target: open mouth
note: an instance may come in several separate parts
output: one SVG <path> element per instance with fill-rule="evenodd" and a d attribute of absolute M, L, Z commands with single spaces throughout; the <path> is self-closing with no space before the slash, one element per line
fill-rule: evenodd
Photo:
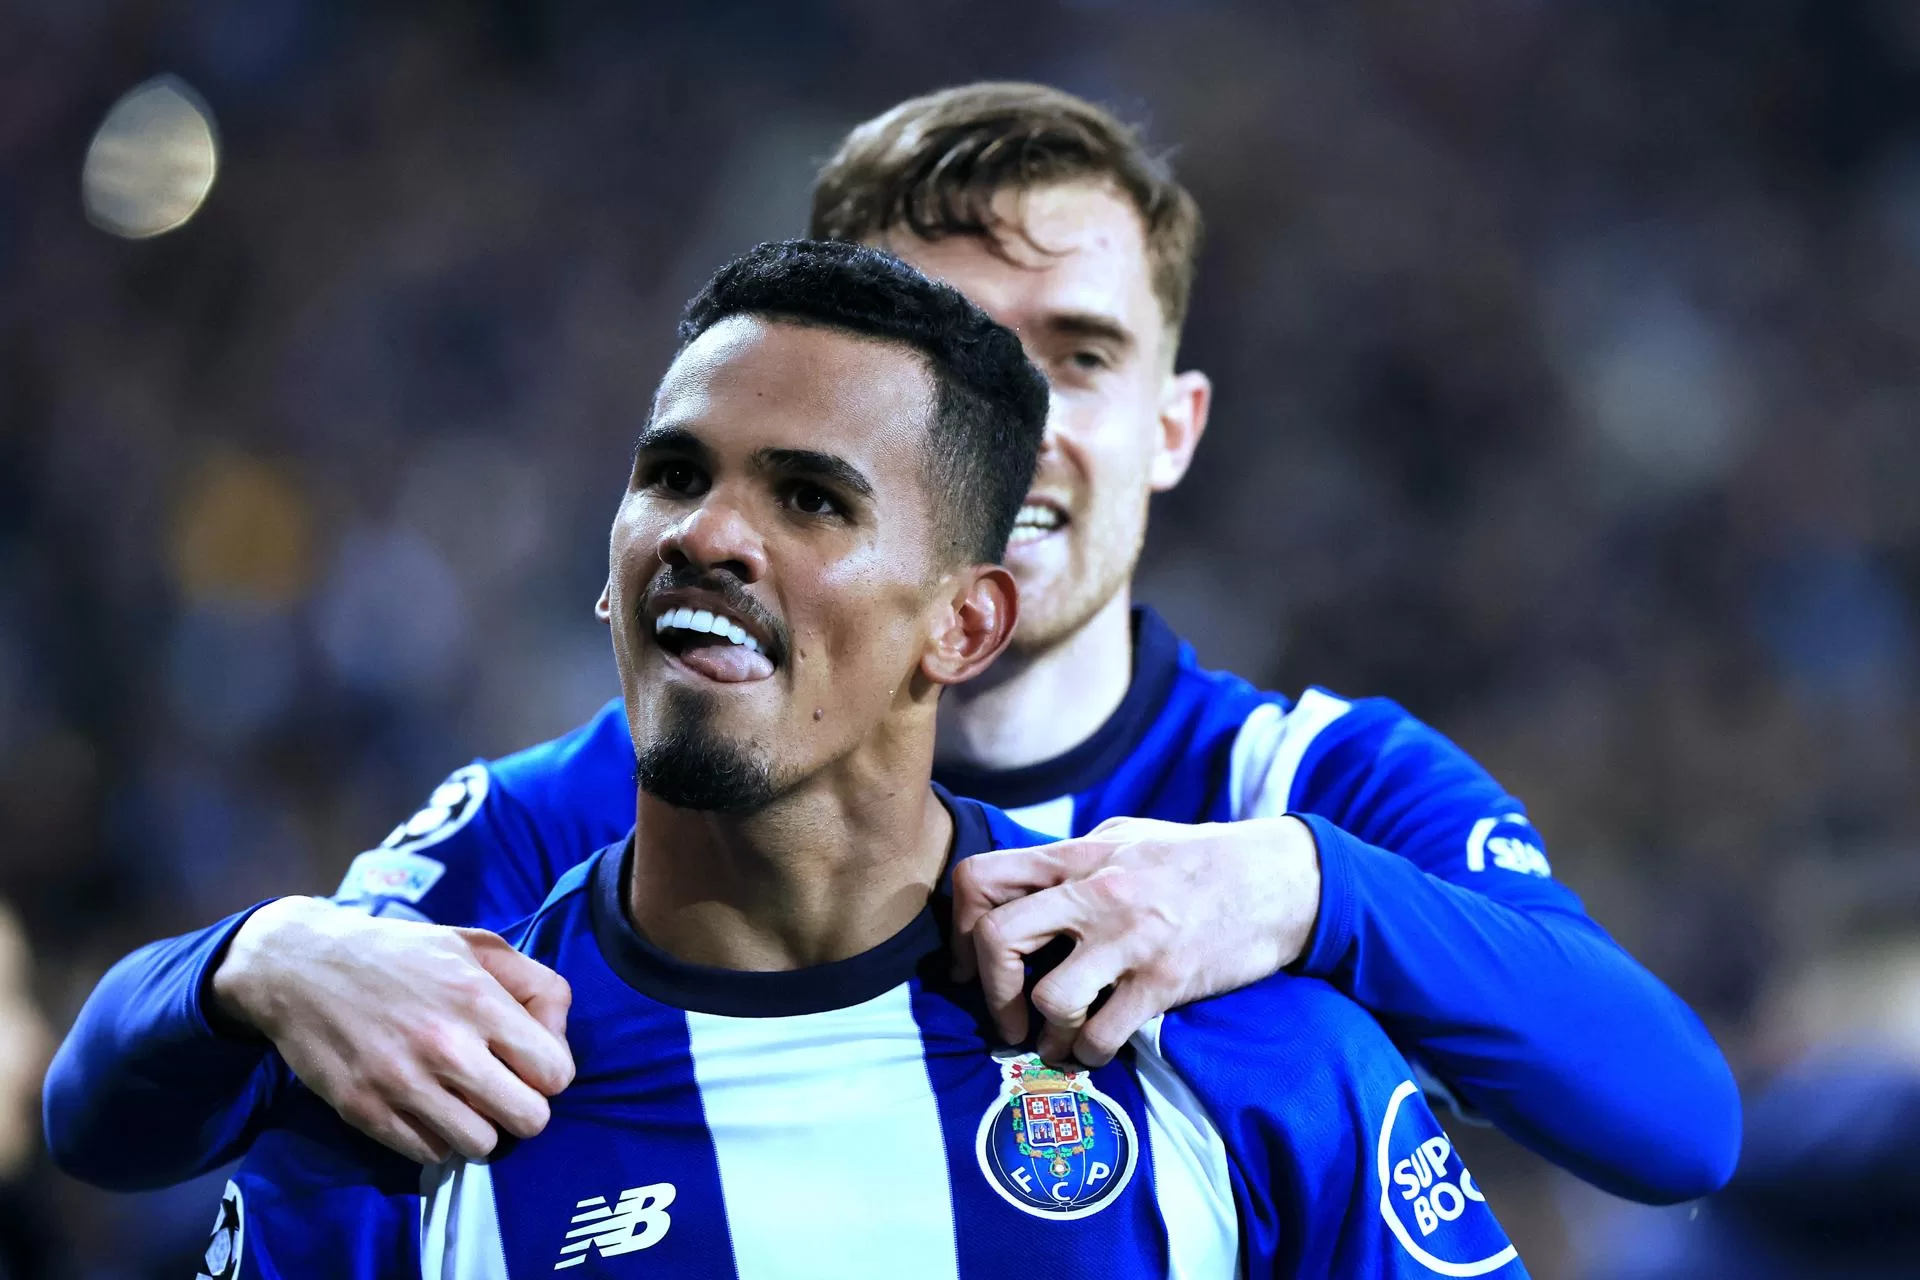
<path fill-rule="evenodd" d="M 1031 498 L 1019 509 L 1009 541 L 1010 548 L 1039 541 L 1065 528 L 1069 521 L 1063 508 L 1049 500 Z"/>
<path fill-rule="evenodd" d="M 717 681 L 731 683 L 763 679 L 772 675 L 775 667 L 772 639 L 758 634 L 747 621 L 722 611 L 686 606 L 668 606 L 655 615 L 653 624 L 656 640 L 666 652 L 693 671 Z"/>

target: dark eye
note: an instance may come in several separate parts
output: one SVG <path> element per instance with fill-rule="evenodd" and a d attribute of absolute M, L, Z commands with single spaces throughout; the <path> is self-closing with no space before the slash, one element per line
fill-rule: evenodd
<path fill-rule="evenodd" d="M 1070 359 L 1075 368 L 1082 372 L 1094 372 L 1108 368 L 1108 362 L 1104 355 L 1096 351 L 1087 350 L 1073 352 Z"/>
<path fill-rule="evenodd" d="M 699 486 L 700 472 L 692 464 L 681 461 L 669 461 L 661 465 L 655 473 L 655 483 L 669 492 L 677 494 L 689 494 Z"/>
<path fill-rule="evenodd" d="M 826 515 L 839 513 L 839 505 L 830 494 L 817 485 L 801 484 L 793 490 L 791 501 L 795 509 L 806 515 Z"/>

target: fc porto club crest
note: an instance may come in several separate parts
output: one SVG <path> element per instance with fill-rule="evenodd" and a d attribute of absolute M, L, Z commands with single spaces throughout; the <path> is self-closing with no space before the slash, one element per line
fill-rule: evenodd
<path fill-rule="evenodd" d="M 1122 1107 L 1094 1087 L 1088 1072 L 1048 1068 L 1035 1053 L 1000 1059 L 1003 1089 L 980 1123 L 976 1144 L 980 1165 L 990 1185 L 1013 1205 L 1037 1217 L 1066 1220 L 1089 1216 L 1112 1203 L 1131 1180 L 1139 1152 L 1135 1126 Z"/>

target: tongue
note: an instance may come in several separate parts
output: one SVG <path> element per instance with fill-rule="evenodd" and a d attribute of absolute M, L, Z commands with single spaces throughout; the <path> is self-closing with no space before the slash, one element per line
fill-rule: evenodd
<path fill-rule="evenodd" d="M 773 665 L 763 654 L 756 653 L 744 646 L 721 642 L 688 648 L 680 654 L 680 660 L 689 668 L 711 679 L 722 682 L 744 682 L 768 678 L 773 672 Z"/>

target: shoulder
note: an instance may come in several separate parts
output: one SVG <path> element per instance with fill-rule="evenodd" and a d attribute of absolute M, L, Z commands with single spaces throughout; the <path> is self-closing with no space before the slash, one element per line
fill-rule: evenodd
<path fill-rule="evenodd" d="M 1236 991 L 1192 1004 L 1166 1015 L 1157 1033 L 1161 1050 L 1185 1075 L 1236 1080 L 1247 1086 L 1250 1098 L 1268 1096 L 1275 1086 L 1294 1092 L 1306 1088 L 1347 1090 L 1363 1075 L 1380 1079 L 1407 1074 L 1406 1061 L 1370 1013 L 1330 985 L 1317 979 L 1279 975 Z"/>
<path fill-rule="evenodd" d="M 524 919 L 500 932 L 516 949 L 558 970 L 564 969 L 568 946 L 592 939 L 596 928 L 594 894 L 618 890 L 621 861 L 625 857 L 626 840 L 603 848 L 564 872 L 549 890 L 542 904 Z"/>
<path fill-rule="evenodd" d="M 559 738 L 495 760 L 482 760 L 458 769 L 430 793 L 425 804 L 376 846 L 353 860 L 335 898 L 377 914 L 496 928 L 531 912 L 565 870 L 625 832 L 633 822 L 632 757 L 621 703 L 610 702 L 589 722 Z"/>
<path fill-rule="evenodd" d="M 1226 1146 L 1292 1232 L 1274 1245 L 1291 1274 L 1442 1275 L 1524 1275 L 1511 1244 L 1418 1086 L 1413 1070 L 1369 1013 L 1333 988 L 1313 979 L 1280 977 L 1164 1016 L 1138 1051 L 1142 1059 L 1164 1061 L 1195 1094 Z"/>
<path fill-rule="evenodd" d="M 629 809 L 633 761 L 630 735 L 622 702 L 616 697 L 603 706 L 589 721 L 562 736 L 482 764 L 496 788 L 525 805 L 542 808 L 604 791 L 609 785 Z"/>
<path fill-rule="evenodd" d="M 1348 698 L 1319 687 L 1310 687 L 1291 703 L 1270 705 L 1250 715 L 1234 748 L 1234 781 L 1245 812 L 1320 811 L 1388 790 L 1469 786 L 1497 791 L 1492 777 L 1457 744 L 1388 697 Z"/>

